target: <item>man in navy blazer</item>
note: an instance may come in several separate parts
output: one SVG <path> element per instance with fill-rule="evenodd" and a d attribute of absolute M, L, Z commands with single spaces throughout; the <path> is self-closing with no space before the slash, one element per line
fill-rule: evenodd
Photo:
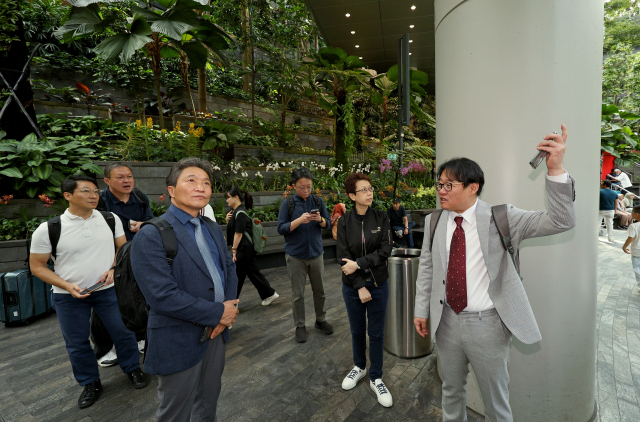
<path fill-rule="evenodd" d="M 166 181 L 172 204 L 162 217 L 171 224 L 176 235 L 178 247 L 177 254 L 169 267 L 159 230 L 151 225 L 144 226 L 132 241 L 131 264 L 138 284 L 150 308 L 147 330 L 147 351 L 144 363 L 144 372 L 158 375 L 158 397 L 160 402 L 156 415 L 156 421 L 215 421 L 217 401 L 221 388 L 221 378 L 224 367 L 226 344 L 229 340 L 229 328 L 234 322 L 237 315 L 237 279 L 235 265 L 228 251 L 220 226 L 216 223 L 208 224 L 198 213 L 209 201 L 212 192 L 211 187 L 212 172 L 210 162 L 191 156 L 176 163 L 167 177 Z M 204 327 L 211 327 L 210 340 L 199 343 Z"/>

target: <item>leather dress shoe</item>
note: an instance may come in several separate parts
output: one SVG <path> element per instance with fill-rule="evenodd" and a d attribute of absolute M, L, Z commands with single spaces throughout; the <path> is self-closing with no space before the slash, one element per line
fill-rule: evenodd
<path fill-rule="evenodd" d="M 145 387 L 148 385 L 148 381 L 145 377 L 144 374 L 140 368 L 138 368 L 133 371 L 127 374 L 135 389 L 140 389 Z"/>
<path fill-rule="evenodd" d="M 333 333 L 333 328 L 328 322 L 324 321 L 318 322 L 320 321 L 316 321 L 315 326 L 315 328 L 319 329 L 324 333 L 328 335 Z"/>
<path fill-rule="evenodd" d="M 307 341 L 307 337 L 306 328 L 304 327 L 297 327 L 296 330 L 295 336 L 295 340 L 299 343 L 303 343 Z"/>
<path fill-rule="evenodd" d="M 92 405 L 96 402 L 102 391 L 102 386 L 99 379 L 95 381 L 84 386 L 83 392 L 78 400 L 78 405 L 80 409 L 86 408 Z"/>

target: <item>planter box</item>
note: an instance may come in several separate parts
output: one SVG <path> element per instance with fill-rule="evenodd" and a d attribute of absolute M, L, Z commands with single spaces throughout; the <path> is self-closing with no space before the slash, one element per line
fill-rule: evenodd
<path fill-rule="evenodd" d="M 20 209 L 23 208 L 27 210 L 32 217 L 48 217 L 56 214 L 52 208 L 45 207 L 43 202 L 38 199 L 13 199 L 6 205 L 0 205 L 0 218 L 7 219 L 14 219 L 20 217 Z M 65 200 L 59 197 L 56 201 L 63 201 Z"/>
<path fill-rule="evenodd" d="M 71 115 L 70 117 L 75 116 L 79 116 L 92 115 L 100 119 L 111 119 L 111 108 L 104 106 L 73 104 L 68 104 L 57 102 L 38 100 L 34 100 L 34 105 L 36 110 L 36 114 L 46 114 L 67 113 Z"/>
<path fill-rule="evenodd" d="M 27 240 L 13 240 L 9 241 L 0 241 L 0 273 L 26 268 L 27 266 L 25 261 L 27 257 Z"/>

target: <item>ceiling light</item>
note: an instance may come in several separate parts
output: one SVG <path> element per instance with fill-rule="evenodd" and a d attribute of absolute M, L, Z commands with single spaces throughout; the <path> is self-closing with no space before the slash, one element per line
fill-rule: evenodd
<path fill-rule="evenodd" d="M 411 10 L 415 10 L 416 8 L 415 4 L 414 6 L 413 4 L 411 7 Z"/>
<path fill-rule="evenodd" d="M 349 13 L 345 13 L 347 14 L 345 15 L 347 18 L 351 16 L 350 15 Z"/>
<path fill-rule="evenodd" d="M 355 45 L 355 48 L 359 48 L 359 45 Z"/>
<path fill-rule="evenodd" d="M 409 53 L 409 55 L 412 55 L 412 53 Z"/>
<path fill-rule="evenodd" d="M 355 34 L 355 31 L 351 31 L 351 34 Z"/>
<path fill-rule="evenodd" d="M 412 29 L 414 28 L 414 25 L 412 25 L 408 26 Z"/>
<path fill-rule="evenodd" d="M 413 41 L 414 40 L 409 40 L 409 43 L 412 43 Z"/>
<path fill-rule="evenodd" d="M 359 57 L 360 60 L 364 59 L 362 58 L 364 57 Z"/>

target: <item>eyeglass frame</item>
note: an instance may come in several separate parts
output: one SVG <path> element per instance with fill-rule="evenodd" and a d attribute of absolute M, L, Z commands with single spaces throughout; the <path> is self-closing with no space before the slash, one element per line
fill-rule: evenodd
<path fill-rule="evenodd" d="M 99 195 L 100 193 L 100 189 L 91 190 L 87 190 L 77 189 L 72 192 L 77 192 L 83 195 L 87 196 L 91 194 Z"/>
<path fill-rule="evenodd" d="M 457 185 L 463 185 L 466 183 L 460 182 L 449 182 L 445 183 L 435 182 L 434 184 L 434 188 L 435 188 L 437 192 L 444 188 L 445 192 L 451 192 L 454 186 Z M 451 185 L 449 189 L 447 189 L 447 185 Z"/>
<path fill-rule="evenodd" d="M 375 190 L 375 187 L 373 186 L 368 187 L 370 188 L 365 188 L 358 190 L 354 191 L 355 195 L 356 194 L 359 192 L 366 192 L 364 191 L 372 192 L 372 194 Z"/>

